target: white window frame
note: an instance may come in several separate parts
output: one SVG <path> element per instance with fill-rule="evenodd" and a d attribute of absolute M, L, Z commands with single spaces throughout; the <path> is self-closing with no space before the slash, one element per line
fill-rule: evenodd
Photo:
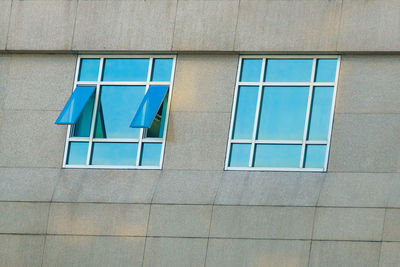
<path fill-rule="evenodd" d="M 280 171 L 313 172 L 325 172 L 327 171 L 330 148 L 333 123 L 339 73 L 341 58 L 339 55 L 244 55 L 239 57 L 235 89 L 232 109 L 230 126 L 225 163 L 225 170 L 258 171 Z M 257 140 L 256 135 L 260 109 L 262 92 L 264 86 L 309 86 L 309 91 L 304 131 L 302 140 Z M 307 140 L 307 135 L 310 117 L 311 103 L 314 86 L 334 86 L 330 118 L 328 137 L 327 141 L 312 141 Z M 298 168 L 283 168 L 261 167 L 252 167 L 254 161 L 255 149 L 256 144 L 297 144 L 302 145 L 300 164 Z M 268 59 L 313 59 L 312 73 L 310 82 L 263 82 L 266 60 Z M 258 86 L 258 95 L 255 118 L 254 122 L 252 139 L 232 139 L 233 129 L 237 104 L 238 86 Z M 307 144 L 323 145 L 327 145 L 324 164 L 324 168 L 304 168 L 304 157 Z M 337 59 L 335 82 L 314 82 L 315 78 L 316 67 L 317 59 Z M 262 59 L 262 64 L 260 82 L 241 82 L 239 81 L 243 59 Z M 232 144 L 251 144 L 249 163 L 248 167 L 229 167 L 229 162 Z"/>
<path fill-rule="evenodd" d="M 93 107 L 92 117 L 89 137 L 72 137 L 71 134 L 72 126 L 68 124 L 67 134 L 63 159 L 63 168 L 70 168 L 74 169 L 78 168 L 83 169 L 149 169 L 158 170 L 163 168 L 166 138 L 169 118 L 170 108 L 172 96 L 176 62 L 176 55 L 170 54 L 168 55 L 79 55 L 77 59 L 74 82 L 73 91 L 78 86 L 96 86 L 95 99 Z M 139 138 L 93 138 L 94 132 L 95 121 L 101 86 L 107 86 L 105 85 L 146 86 L 145 93 L 151 85 L 163 85 L 169 87 L 168 96 L 168 102 L 164 127 L 163 136 L 162 138 L 144 138 L 144 134 L 147 129 L 141 128 L 140 131 Z M 101 81 L 103 72 L 104 60 L 111 58 L 144 58 L 149 59 L 149 64 L 148 69 L 147 80 L 142 82 L 119 82 Z M 138 143 L 138 148 L 136 162 L 136 166 L 118 165 L 89 165 L 91 158 L 93 142 L 122 143 Z M 158 59 L 161 58 L 171 58 L 173 61 L 171 74 L 171 78 L 169 82 L 159 82 L 151 81 L 151 76 L 154 59 Z M 142 144 L 145 143 L 161 143 L 162 146 L 159 166 L 139 166 L 141 156 Z M 100 59 L 98 78 L 97 82 L 85 81 L 78 81 L 81 59 L 85 59 L 88 58 L 96 58 Z M 86 165 L 72 165 L 66 164 L 69 150 L 69 142 L 88 142 L 88 152 L 86 161 Z"/>

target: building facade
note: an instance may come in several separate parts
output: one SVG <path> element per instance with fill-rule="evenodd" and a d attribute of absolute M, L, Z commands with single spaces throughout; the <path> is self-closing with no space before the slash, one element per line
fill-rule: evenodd
<path fill-rule="evenodd" d="M 400 267 L 400 1 L 394 0 L 107 0 L 0 0 L 0 266 L 363 266 Z M 259 87 L 258 109 L 262 104 L 263 87 L 283 85 L 262 77 L 256 82 L 240 80 L 245 58 L 261 59 L 260 72 L 262 76 L 270 59 L 311 59 L 311 80 L 283 84 L 287 86 L 313 88 L 315 94 L 317 86 L 333 88 L 327 140 L 316 142 L 306 137 L 307 129 L 300 141 L 259 141 L 255 133 L 247 141 L 235 140 L 232 133 L 236 118 L 240 86 Z M 106 117 L 106 104 L 102 102 L 103 86 L 146 86 L 138 104 L 152 85 L 168 87 L 163 134 L 149 140 L 148 130 L 140 129 L 140 139 L 118 140 L 140 149 L 131 168 L 93 163 L 92 148 L 76 166 L 68 166 L 72 141 L 96 145 L 95 122 L 88 129 L 92 133 L 84 137 L 71 135 L 73 127 L 54 124 L 74 91 L 80 86 L 95 86 L 96 105 L 102 105 Z M 143 81 L 118 79 L 106 84 L 104 73 L 89 81 L 79 78 L 80 66 L 85 58 L 103 59 L 118 58 L 147 58 L 152 62 Z M 257 145 L 279 144 L 299 147 L 302 152 L 300 168 L 257 168 Z M 319 82 L 316 78 L 318 59 L 337 59 L 336 80 Z M 235 168 L 231 163 L 235 142 L 249 147 L 250 166 Z M 326 161 L 307 170 L 307 148 L 313 146 L 326 146 Z M 171 80 L 167 82 L 153 79 L 157 59 L 171 59 Z M 158 143 L 160 165 L 145 160 L 145 144 Z M 307 120 L 311 120 L 313 91 L 307 91 Z M 252 121 L 257 123 L 262 111 Z"/>

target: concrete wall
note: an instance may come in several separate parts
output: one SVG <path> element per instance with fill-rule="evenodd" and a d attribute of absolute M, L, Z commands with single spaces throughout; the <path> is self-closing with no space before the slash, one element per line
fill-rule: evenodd
<path fill-rule="evenodd" d="M 66 128 L 53 123 L 71 92 L 76 57 L 67 55 L 13 55 L 1 56 L 0 91 L 3 99 L 0 112 L 0 261 L 2 266 L 183 266 L 282 266 L 395 266 L 398 262 L 400 246 L 400 166 L 400 109 L 398 105 L 400 76 L 400 56 L 343 56 L 340 76 L 330 159 L 328 173 L 295 173 L 223 171 L 223 167 L 238 55 L 178 55 L 175 82 L 167 140 L 164 171 L 82 170 L 61 169 Z"/>
<path fill-rule="evenodd" d="M 164 51 L 213 51 L 278 52 L 289 51 L 304 52 L 327 51 L 332 52 L 341 51 L 400 51 L 400 2 L 396 0 L 201 0 L 60 0 L 0 0 L 0 50 L 13 51 L 23 50 L 44 51 L 103 51 L 107 50 Z"/>
<path fill-rule="evenodd" d="M 222 0 L 216 1 L 150 0 L 144 1 L 0 0 L 0 151 L 0 266 L 314 266 L 398 266 L 400 261 L 400 122 L 400 2 L 396 0 L 301 0 L 294 1 Z M 315 53 L 336 52 L 342 56 L 328 173 L 243 172 L 223 170 L 236 73 L 240 53 Z M 137 53 L 144 51 L 178 52 L 165 155 L 164 169 L 160 171 L 76 170 L 61 168 L 67 127 L 53 125 L 55 120 L 71 93 L 77 53 L 85 51 L 129 51 Z"/>

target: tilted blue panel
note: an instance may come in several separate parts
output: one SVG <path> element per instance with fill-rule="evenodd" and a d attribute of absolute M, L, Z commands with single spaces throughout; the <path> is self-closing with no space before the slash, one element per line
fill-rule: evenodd
<path fill-rule="evenodd" d="M 159 108 L 165 97 L 168 91 L 168 86 L 150 86 L 143 99 L 131 123 L 130 127 L 139 128 L 149 128 L 151 125 Z"/>
<path fill-rule="evenodd" d="M 89 100 L 95 90 L 96 86 L 77 86 L 61 113 L 56 122 L 56 124 L 74 124 L 76 123 L 86 104 Z"/>

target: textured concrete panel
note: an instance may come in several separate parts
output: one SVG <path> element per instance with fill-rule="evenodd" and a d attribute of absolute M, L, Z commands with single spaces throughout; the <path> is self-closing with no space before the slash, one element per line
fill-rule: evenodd
<path fill-rule="evenodd" d="M 216 204 L 239 205 L 266 205 L 315 206 L 317 202 L 319 193 L 323 184 L 323 180 L 326 174 L 322 173 L 302 173 L 288 172 L 284 173 L 276 172 L 247 172 L 225 171 L 220 188 L 217 194 Z"/>
<path fill-rule="evenodd" d="M 237 28 L 236 33 L 235 50 L 246 51 L 336 51 L 336 45 L 337 33 L 339 28 L 341 8 L 341 0 L 325 1 L 316 0 L 302 1 L 297 0 L 291 1 L 274 1 L 252 0 L 242 0 L 240 3 L 240 8 Z"/>
<path fill-rule="evenodd" d="M 60 203 L 52 203 L 50 209 L 48 228 L 48 234 L 55 234 L 90 235 L 116 235 L 139 236 L 145 236 L 146 232 L 150 206 L 137 204 L 106 204 Z"/>
<path fill-rule="evenodd" d="M 0 110 L 2 109 L 5 101 L 4 101 L 6 96 L 7 86 L 8 81 L 9 77 L 9 73 L 10 67 L 11 57 L 9 56 L 1 55 L 0 58 Z M 1 1 L 0 4 L 1 6 Z"/>
<path fill-rule="evenodd" d="M 239 0 L 210 1 L 204 0 L 190 0 L 188 1 L 179 1 L 177 10 L 173 43 L 173 50 L 194 50 L 229 51 L 233 50 L 234 41 L 238 12 Z"/>
<path fill-rule="evenodd" d="M 213 209 L 212 221 L 211 225 L 210 236 L 214 237 L 239 238 L 262 238 L 285 239 L 311 239 L 315 208 L 287 207 L 262 207 L 240 206 L 215 206 Z"/>
<path fill-rule="evenodd" d="M 379 265 L 381 267 L 394 267 L 399 265 L 400 259 L 400 252 L 399 254 L 400 248 L 400 243 L 396 242 L 383 242 L 382 245 L 380 258 Z"/>
<path fill-rule="evenodd" d="M 319 206 L 330 206 L 353 207 L 386 207 L 390 194 L 392 191 L 393 182 L 398 176 L 397 174 L 385 173 L 328 173 L 325 180 L 318 203 Z"/>
<path fill-rule="evenodd" d="M 74 79 L 76 60 L 76 56 L 64 55 L 51 56 L 43 55 L 13 55 L 11 62 L 10 69 L 9 80 L 7 86 L 7 96 L 5 100 L 4 109 L 16 109 L 45 110 L 62 110 L 72 92 Z"/>
<path fill-rule="evenodd" d="M 225 157 L 226 145 L 229 128 L 230 113 L 205 113 L 183 112 L 171 112 L 169 122 L 164 169 L 171 169 L 206 170 L 223 170 Z"/>
<path fill-rule="evenodd" d="M 8 30 L 9 26 L 10 15 L 12 0 L 3 0 L 1 1 L 0 2 L 0 50 L 5 50 L 6 46 Z"/>
<path fill-rule="evenodd" d="M 159 236 L 182 237 L 208 237 L 209 229 L 210 224 L 212 207 L 209 205 L 205 206 L 201 205 L 152 205 L 150 215 L 148 230 L 148 236 Z"/>
<path fill-rule="evenodd" d="M 120 170 L 83 170 L 63 169 L 61 172 L 61 177 L 55 191 L 53 199 L 56 201 L 73 202 L 102 202 L 125 203 L 150 203 L 157 183 L 160 175 L 160 171 Z"/>
<path fill-rule="evenodd" d="M 174 87 L 171 109 L 174 111 L 227 112 L 231 112 L 238 60 L 238 56 L 232 55 L 179 55 L 177 59 Z"/>
<path fill-rule="evenodd" d="M 274 267 L 278 266 L 293 267 L 303 267 L 308 266 L 308 260 L 310 245 L 310 241 L 304 241 L 264 240 L 229 239 L 210 239 L 207 253 L 206 266 L 215 267 L 241 267 L 245 266 L 254 267 Z"/>
<path fill-rule="evenodd" d="M 0 168 L 0 200 L 5 201 L 50 201 L 59 177 L 59 170 L 55 169 L 39 168 Z"/>
<path fill-rule="evenodd" d="M 45 246 L 43 265 L 44 267 L 59 266 L 96 266 L 100 267 L 117 266 L 125 266 L 129 267 L 142 265 L 142 261 L 144 250 L 144 238 L 134 237 L 110 237 L 78 236 L 48 236 L 46 240 L 46 248 Z"/>
<path fill-rule="evenodd" d="M 380 243 L 374 242 L 348 242 L 326 241 L 313 241 L 312 244 L 310 262 L 310 266 L 315 267 L 323 266 L 330 267 L 358 266 L 369 267 L 374 267 L 378 266 L 380 247 Z"/>
<path fill-rule="evenodd" d="M 152 203 L 188 204 L 211 204 L 214 202 L 217 191 L 222 178 L 223 172 L 221 171 L 177 171 L 171 170 L 162 172 Z"/>
<path fill-rule="evenodd" d="M 400 49 L 400 2 L 397 0 L 387 0 L 383 1 L 377 0 L 344 0 L 342 12 L 340 32 L 338 38 L 338 51 L 395 51 Z"/>
<path fill-rule="evenodd" d="M 6 267 L 40 267 L 42 263 L 42 259 L 44 246 L 45 236 L 19 235 L 0 235 L 0 265 Z"/>
<path fill-rule="evenodd" d="M 61 166 L 65 142 L 66 129 L 65 126 L 58 126 L 54 124 L 59 114 L 59 111 L 32 111 L 20 110 L 18 111 L 4 111 L 1 116 L 0 141 L 0 166 L 15 167 L 54 167 L 58 168 Z"/>
<path fill-rule="evenodd" d="M 371 208 L 367 209 L 363 208 L 317 208 L 315 218 L 313 238 L 316 239 L 341 240 L 359 240 L 378 241 L 382 239 L 382 233 L 384 218 L 384 209 L 379 209 Z"/>
<path fill-rule="evenodd" d="M 400 56 L 343 56 L 341 62 L 339 80 L 339 86 L 337 94 L 336 107 L 336 113 L 400 113 L 400 107 L 397 100 L 400 96 L 400 90 L 398 86 L 400 83 Z"/>
<path fill-rule="evenodd" d="M 389 207 L 393 207 L 400 208 L 400 193 L 399 195 L 400 189 L 400 175 L 398 172 L 395 176 L 391 189 L 391 191 L 388 197 L 388 202 L 387 206 Z"/>
<path fill-rule="evenodd" d="M 13 202 L 0 202 L 0 233 L 19 233 L 42 234 L 46 232 L 47 223 L 49 208 L 49 203 L 35 203 Z"/>
<path fill-rule="evenodd" d="M 77 0 L 61 0 L 57 1 L 45 0 L 29 0 L 25 1 L 13 1 L 8 38 L 7 45 L 7 50 L 70 50 L 71 48 L 77 5 Z"/>
<path fill-rule="evenodd" d="M 175 267 L 200 266 L 204 266 L 207 244 L 207 239 L 202 239 L 198 238 L 194 239 L 186 238 L 147 238 L 144 259 L 144 266 L 153 267 L 151 266 Z"/>
<path fill-rule="evenodd" d="M 399 225 L 400 221 L 400 209 L 387 209 L 385 214 L 384 229 L 383 236 L 383 240 L 388 241 L 400 241 L 400 229 Z"/>
<path fill-rule="evenodd" d="M 145 50 L 149 51 L 160 50 L 170 50 L 172 46 L 173 29 L 175 20 L 177 0 L 134 1 L 127 1 L 79 1 L 73 45 L 73 50 Z"/>
<path fill-rule="evenodd" d="M 394 172 L 399 170 L 400 154 L 400 119 L 400 115 L 394 114 L 336 114 L 334 123 L 328 171 L 351 172 Z M 383 130 L 381 129 L 390 129 L 391 130 Z"/>

